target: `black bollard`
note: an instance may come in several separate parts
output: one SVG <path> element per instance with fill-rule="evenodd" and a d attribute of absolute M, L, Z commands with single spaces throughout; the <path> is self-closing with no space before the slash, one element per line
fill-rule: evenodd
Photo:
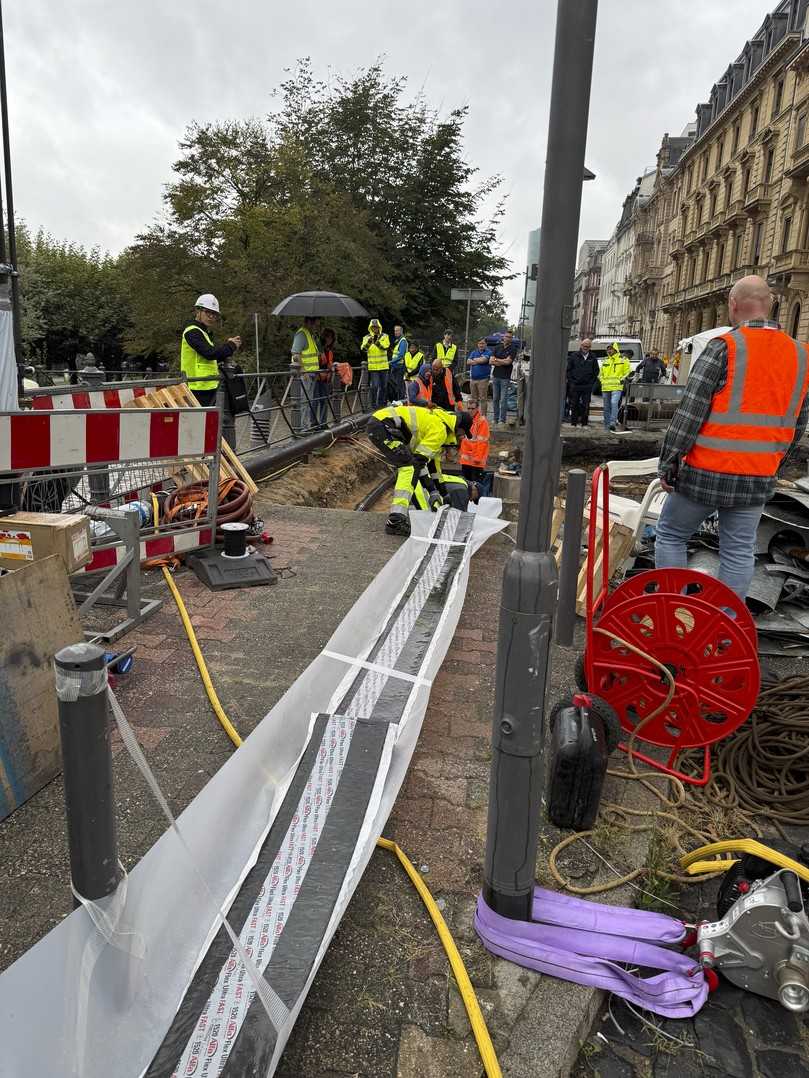
<path fill-rule="evenodd" d="M 63 648 L 54 658 L 63 767 L 67 828 L 72 883 L 75 892 L 83 898 L 95 901 L 113 893 L 118 885 L 120 873 L 119 865 L 108 716 L 107 673 L 103 650 L 96 645 L 83 643 Z"/>

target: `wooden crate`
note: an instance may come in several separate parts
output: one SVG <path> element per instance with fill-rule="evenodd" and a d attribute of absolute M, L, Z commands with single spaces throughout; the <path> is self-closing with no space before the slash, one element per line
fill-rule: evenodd
<path fill-rule="evenodd" d="M 84 635 L 70 588 L 64 562 L 57 554 L 0 576 L 0 604 L 4 617 L 4 630 L 0 637 L 0 772 L 0 821 L 6 817 L 57 775 L 61 769 L 57 705 L 52 661 L 55 653 L 65 646 L 82 642 Z"/>
<path fill-rule="evenodd" d="M 170 408 L 201 407 L 191 392 L 186 383 L 178 383 L 177 385 L 156 388 L 142 396 L 134 398 L 126 407 L 153 408 L 165 407 Z M 220 441 L 221 447 L 220 480 L 238 479 L 244 482 L 251 494 L 256 495 L 258 487 L 244 468 L 235 452 L 223 437 Z M 185 466 L 182 471 L 171 477 L 179 485 L 187 485 L 191 483 L 206 482 L 208 478 L 207 466 L 199 464 Z"/>
<path fill-rule="evenodd" d="M 609 571 L 610 579 L 618 571 L 625 560 L 631 555 L 634 538 L 632 530 L 617 521 L 611 520 L 609 527 Z M 558 567 L 561 560 L 562 544 L 560 534 L 565 512 L 565 502 L 557 497 L 555 501 L 551 530 L 551 547 Z M 576 598 L 576 613 L 584 618 L 586 606 L 586 579 L 588 558 L 585 553 L 578 576 Z M 597 527 L 595 554 L 594 581 L 595 589 L 599 590 L 602 577 L 603 555 L 603 530 L 599 520 Z M 586 540 L 589 517 L 588 509 L 585 508 L 583 522 L 583 536 Z"/>

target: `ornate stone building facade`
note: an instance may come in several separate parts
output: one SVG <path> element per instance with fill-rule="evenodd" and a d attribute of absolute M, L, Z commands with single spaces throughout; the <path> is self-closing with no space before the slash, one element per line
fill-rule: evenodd
<path fill-rule="evenodd" d="M 632 273 L 628 285 L 630 316 L 637 321 L 645 344 L 671 353 L 681 337 L 727 322 L 727 294 L 734 280 L 753 272 L 766 276 L 775 292 L 775 314 L 788 332 L 806 337 L 809 326 L 809 186 L 809 42 L 805 41 L 808 0 L 782 0 L 711 90 L 708 101 L 697 105 L 695 130 L 684 142 L 664 137 L 658 159 L 653 193 L 638 215 Z"/>
<path fill-rule="evenodd" d="M 577 271 L 574 279 L 573 306 L 571 322 L 571 347 L 576 347 L 581 339 L 594 336 L 597 324 L 602 255 L 609 241 L 601 240 L 585 240 L 580 247 L 577 262 Z"/>

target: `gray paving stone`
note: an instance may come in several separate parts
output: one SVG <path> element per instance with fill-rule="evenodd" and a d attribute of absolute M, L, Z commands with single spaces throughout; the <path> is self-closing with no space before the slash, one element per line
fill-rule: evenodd
<path fill-rule="evenodd" d="M 756 1052 L 756 1060 L 762 1078 L 809 1078 L 809 1067 L 801 1057 L 793 1053 L 770 1050 Z"/>

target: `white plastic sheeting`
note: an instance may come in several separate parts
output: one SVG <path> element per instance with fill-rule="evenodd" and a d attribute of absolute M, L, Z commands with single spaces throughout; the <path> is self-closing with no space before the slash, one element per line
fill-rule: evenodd
<path fill-rule="evenodd" d="M 138 1078 L 150 1069 L 202 960 L 222 924 L 219 909 L 228 910 L 255 862 L 290 787 L 318 715 L 333 716 L 337 708 L 361 718 L 394 686 L 399 703 L 396 721 L 387 730 L 379 768 L 353 854 L 305 987 L 293 1004 L 287 1001 L 282 1024 L 262 996 L 261 1000 L 277 1033 L 267 1065 L 248 1073 L 272 1074 L 311 982 L 384 826 L 411 759 L 429 699 L 430 686 L 449 646 L 463 605 L 471 554 L 507 523 L 485 515 L 492 506 L 482 505 L 473 517 L 445 509 L 442 514 L 412 513 L 413 534 L 366 589 L 318 656 L 239 749 L 142 860 L 113 899 L 115 932 L 102 933 L 103 908 L 77 910 L 0 976 L 0 1026 L 3 1038 L 0 1072 L 12 1078 L 35 1075 L 86 1078 Z M 443 601 L 434 629 L 413 647 L 418 607 L 439 591 Z M 164 1073 L 215 1074 L 204 1054 L 182 1050 L 184 1069 Z M 459 544 L 441 521 L 468 521 L 460 559 L 456 560 Z M 410 665 L 403 678 L 397 666 L 406 646 Z M 218 1046 L 205 1051 L 217 1053 L 217 1068 L 228 1064 Z"/>
<path fill-rule="evenodd" d="M 17 410 L 19 406 L 17 380 L 18 376 L 13 337 L 13 323 L 9 300 L 0 297 L 0 412 Z"/>

